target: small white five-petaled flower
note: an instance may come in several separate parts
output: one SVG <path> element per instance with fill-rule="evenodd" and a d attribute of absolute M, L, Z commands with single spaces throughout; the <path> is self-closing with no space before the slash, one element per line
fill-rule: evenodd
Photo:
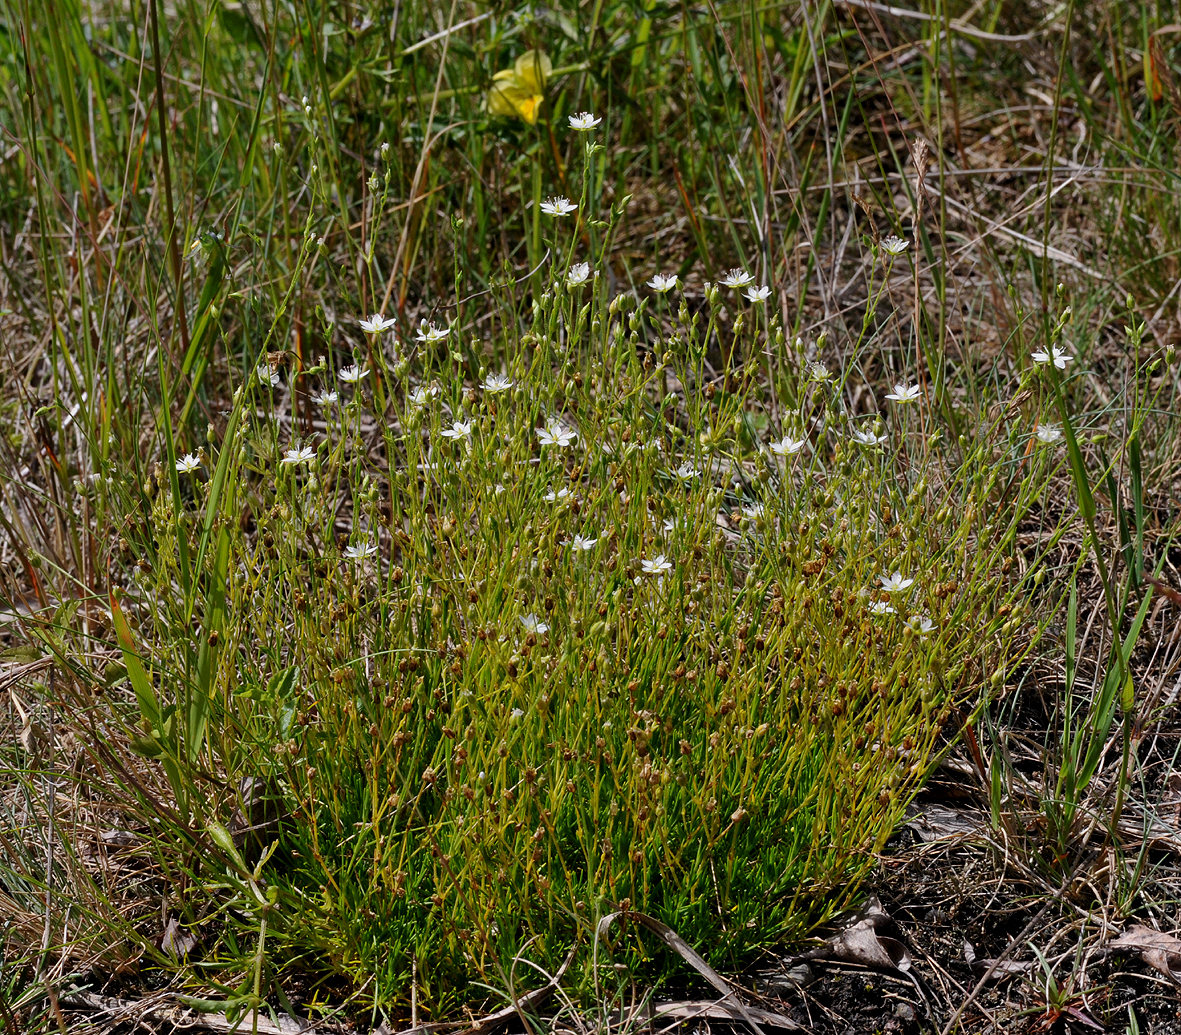
<path fill-rule="evenodd" d="M 883 250 L 890 256 L 896 256 L 901 254 L 906 251 L 909 246 L 909 242 L 904 238 L 899 237 L 895 235 L 890 235 L 881 241 Z"/>
<path fill-rule="evenodd" d="M 905 383 L 894 384 L 894 391 L 886 395 L 887 399 L 895 402 L 904 404 L 915 400 L 919 398 L 921 389 L 919 385 L 909 385 Z"/>
<path fill-rule="evenodd" d="M 1061 440 L 1062 436 L 1062 429 L 1057 423 L 1046 423 L 1041 425 L 1037 428 L 1036 435 L 1037 439 L 1043 444 L 1054 444 Z"/>
<path fill-rule="evenodd" d="M 466 422 L 455 420 L 450 429 L 445 429 L 440 432 L 443 437 L 458 440 L 470 437 L 472 430 L 472 422 Z"/>
<path fill-rule="evenodd" d="M 888 603 L 883 601 L 876 601 L 870 605 L 869 609 L 872 614 L 877 615 L 891 614 L 896 613 L 895 609 Z"/>
<path fill-rule="evenodd" d="M 511 388 L 514 382 L 509 378 L 505 376 L 497 374 L 489 374 L 485 379 L 481 386 L 486 393 L 497 393 L 505 391 Z"/>
<path fill-rule="evenodd" d="M 588 551 L 594 547 L 598 541 L 598 538 L 583 537 L 576 534 L 573 539 L 571 545 L 574 550 L 583 551 Z"/>
<path fill-rule="evenodd" d="M 860 445 L 869 446 L 874 446 L 883 444 L 887 439 L 886 434 L 876 435 L 872 431 L 864 432 L 855 428 L 851 434 L 853 441 Z"/>
<path fill-rule="evenodd" d="M 185 474 L 191 473 L 197 470 L 200 466 L 201 462 L 197 454 L 189 453 L 177 460 L 175 466 L 178 473 Z"/>
<path fill-rule="evenodd" d="M 339 371 L 339 376 L 341 380 L 347 383 L 355 384 L 359 382 L 367 375 L 368 369 L 357 364 L 353 364 L 344 368 Z"/>
<path fill-rule="evenodd" d="M 543 213 L 553 216 L 563 216 L 573 212 L 579 207 L 564 196 L 558 196 L 541 203 L 541 209 Z"/>
<path fill-rule="evenodd" d="M 665 293 L 677 287 L 678 281 L 677 275 L 673 274 L 656 274 L 646 285 L 658 293 Z"/>
<path fill-rule="evenodd" d="M 555 420 L 550 420 L 545 428 L 536 430 L 541 446 L 555 445 L 561 448 L 569 446 L 577 436 L 577 432 L 566 428 Z"/>
<path fill-rule="evenodd" d="M 589 264 L 585 262 L 581 262 L 573 265 L 568 272 L 567 277 L 567 283 L 568 287 L 573 287 L 578 286 L 586 282 L 590 274 L 590 269 Z"/>
<path fill-rule="evenodd" d="M 279 374 L 267 364 L 261 364 L 256 369 L 256 375 L 260 383 L 273 387 L 279 385 Z"/>
<path fill-rule="evenodd" d="M 411 393 L 409 400 L 413 406 L 420 407 L 426 404 L 430 398 L 437 395 L 439 391 L 438 387 L 434 386 L 420 386 Z"/>
<path fill-rule="evenodd" d="M 769 286 L 752 287 L 747 290 L 745 296 L 750 302 L 758 304 L 763 302 L 771 295 L 771 290 Z"/>
<path fill-rule="evenodd" d="M 345 549 L 343 555 L 346 559 L 354 561 L 362 560 L 377 553 L 377 545 L 370 541 L 363 542 L 351 545 Z"/>
<path fill-rule="evenodd" d="M 313 401 L 320 407 L 327 407 L 337 402 L 339 397 L 335 390 L 324 390 L 312 397 Z"/>
<path fill-rule="evenodd" d="M 571 495 L 571 491 L 568 487 L 564 487 L 557 491 L 551 490 L 543 497 L 546 502 L 555 502 L 567 498 Z"/>
<path fill-rule="evenodd" d="M 745 287 L 753 283 L 753 276 L 744 270 L 736 268 L 732 268 L 720 281 L 726 287 L 738 289 Z"/>
<path fill-rule="evenodd" d="M 649 559 L 642 559 L 641 566 L 644 573 L 650 575 L 661 575 L 666 572 L 672 570 L 673 565 L 664 554 L 658 554 L 655 558 Z"/>
<path fill-rule="evenodd" d="M 928 616 L 912 615 L 909 619 L 908 624 L 917 635 L 924 637 L 935 631 L 936 627 L 933 621 Z"/>
<path fill-rule="evenodd" d="M 686 461 L 676 468 L 674 472 L 675 476 L 681 480 L 688 481 L 698 476 L 700 473 L 691 463 Z"/>
<path fill-rule="evenodd" d="M 422 323 L 417 333 L 417 340 L 431 345 L 447 338 L 449 331 L 447 327 L 439 328 L 433 323 Z"/>
<path fill-rule="evenodd" d="M 315 450 L 310 446 L 288 448 L 279 462 L 283 465 L 296 465 L 309 462 L 315 458 Z"/>
<path fill-rule="evenodd" d="M 1049 353 L 1043 351 L 1039 351 L 1032 353 L 1031 357 L 1035 363 L 1042 364 L 1053 362 L 1055 367 L 1061 370 L 1065 370 L 1067 363 L 1071 362 L 1073 358 L 1055 344 Z"/>
<path fill-rule="evenodd" d="M 367 319 L 361 319 L 359 322 L 361 329 L 367 333 L 374 334 L 379 334 L 394 327 L 396 323 L 396 319 L 392 317 L 387 318 L 380 314 L 373 314 Z"/>
<path fill-rule="evenodd" d="M 806 443 L 806 439 L 794 439 L 786 434 L 781 440 L 769 443 L 769 447 L 772 453 L 779 456 L 785 456 L 794 454 L 800 451 Z"/>
<path fill-rule="evenodd" d="M 568 121 L 571 128 L 578 131 L 584 132 L 588 131 L 596 126 L 602 121 L 600 117 L 596 117 L 592 113 L 584 111 L 568 117 Z"/>
<path fill-rule="evenodd" d="M 900 592 L 911 586 L 914 582 L 914 578 L 903 578 L 900 571 L 896 571 L 892 574 L 879 576 L 879 581 L 883 590 L 890 593 Z"/>
<path fill-rule="evenodd" d="M 542 621 L 533 613 L 519 616 L 519 619 L 527 632 L 541 635 L 548 631 L 549 627 L 548 624 Z M 518 714 L 524 714 L 519 711 Z"/>

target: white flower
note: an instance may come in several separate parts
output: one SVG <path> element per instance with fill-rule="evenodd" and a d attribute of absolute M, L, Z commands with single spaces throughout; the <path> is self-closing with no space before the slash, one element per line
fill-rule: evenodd
<path fill-rule="evenodd" d="M 872 614 L 877 615 L 891 614 L 896 613 L 895 609 L 888 603 L 881 601 L 877 601 L 870 605 L 869 609 Z"/>
<path fill-rule="evenodd" d="M 668 518 L 663 521 L 662 526 L 662 530 L 667 534 L 674 531 L 676 527 L 676 520 L 673 518 Z"/>
<path fill-rule="evenodd" d="M 776 455 L 783 456 L 794 454 L 800 451 L 806 443 L 807 440 L 803 438 L 796 440 L 786 434 L 781 440 L 769 444 L 770 451 Z"/>
<path fill-rule="evenodd" d="M 555 502 L 567 498 L 571 495 L 571 491 L 568 487 L 564 487 L 557 491 L 551 490 L 543 497 L 546 502 Z"/>
<path fill-rule="evenodd" d="M 740 289 L 749 285 L 753 282 L 753 276 L 744 270 L 733 268 L 722 278 L 721 282 L 724 286 L 737 289 Z"/>
<path fill-rule="evenodd" d="M 324 390 L 312 397 L 314 402 L 321 407 L 328 407 L 338 401 L 338 393 L 334 390 Z"/>
<path fill-rule="evenodd" d="M 527 632 L 541 635 L 548 631 L 549 627 L 547 623 L 540 621 L 534 613 L 524 614 L 518 617 Z"/>
<path fill-rule="evenodd" d="M 378 334 L 394 327 L 396 323 L 396 319 L 392 317 L 386 318 L 380 314 L 374 314 L 367 319 L 361 319 L 359 322 L 361 329 L 367 333 L 374 334 Z"/>
<path fill-rule="evenodd" d="M 899 571 L 895 571 L 892 575 L 879 575 L 879 581 L 883 590 L 891 593 L 903 591 L 913 584 L 914 578 L 903 578 Z"/>
<path fill-rule="evenodd" d="M 447 338 L 449 331 L 448 327 L 440 328 L 433 323 L 422 323 L 417 333 L 417 339 L 421 342 L 428 344 L 433 344 L 438 342 Z"/>
<path fill-rule="evenodd" d="M 907 622 L 917 635 L 924 637 L 935 631 L 936 627 L 932 620 L 928 616 L 912 615 Z"/>
<path fill-rule="evenodd" d="M 567 277 L 567 285 L 572 288 L 582 284 L 587 280 L 590 274 L 590 269 L 589 264 L 585 262 L 581 262 L 573 265 L 568 272 Z"/>
<path fill-rule="evenodd" d="M 826 381 L 830 376 L 830 372 L 826 366 L 820 362 L 813 362 L 810 367 L 810 375 L 812 379 L 819 381 Z"/>
<path fill-rule="evenodd" d="M 580 535 L 575 535 L 571 543 L 573 550 L 586 551 L 590 551 L 596 544 L 599 538 L 585 538 Z"/>
<path fill-rule="evenodd" d="M 678 277 L 674 274 L 656 274 L 646 285 L 658 293 L 665 293 L 676 288 L 678 283 Z"/>
<path fill-rule="evenodd" d="M 887 439 L 886 434 L 876 435 L 871 431 L 865 432 L 853 428 L 851 435 L 853 441 L 861 445 L 868 446 L 874 446 L 883 444 Z"/>
<path fill-rule="evenodd" d="M 175 466 L 178 473 L 185 474 L 191 473 L 195 471 L 201 466 L 201 462 L 197 454 L 190 453 L 182 457 L 176 461 Z"/>
<path fill-rule="evenodd" d="M 1037 439 L 1043 444 L 1053 444 L 1061 440 L 1062 436 L 1062 431 L 1060 425 L 1053 423 L 1046 423 L 1041 425 L 1037 428 L 1036 435 Z"/>
<path fill-rule="evenodd" d="M 520 719 L 524 715 L 524 711 L 519 708 L 513 708 L 510 714 L 510 719 L 514 721 Z"/>
<path fill-rule="evenodd" d="M 583 132 L 588 131 L 598 125 L 601 121 L 601 117 L 596 117 L 592 113 L 584 111 L 575 115 L 569 115 L 568 120 L 569 124 L 572 129 Z"/>
<path fill-rule="evenodd" d="M 886 399 L 896 402 L 904 404 L 918 399 L 921 390 L 919 385 L 909 385 L 905 383 L 894 384 L 894 392 L 886 395 Z"/>
<path fill-rule="evenodd" d="M 681 480 L 688 481 L 698 476 L 700 473 L 690 462 L 686 462 L 678 466 L 674 472 L 675 476 Z"/>
<path fill-rule="evenodd" d="M 417 407 L 423 406 L 428 402 L 430 398 L 437 395 L 439 391 L 438 387 L 432 386 L 420 386 L 411 394 L 409 400 L 411 404 Z"/>
<path fill-rule="evenodd" d="M 662 553 L 651 559 L 642 559 L 641 564 L 643 572 L 650 575 L 661 575 L 665 572 L 672 570 L 673 565 Z"/>
<path fill-rule="evenodd" d="M 368 369 L 359 365 L 354 364 L 344 368 L 339 371 L 339 376 L 342 381 L 349 383 L 356 384 L 368 374 Z"/>
<path fill-rule="evenodd" d="M 268 364 L 261 364 L 256 369 L 256 375 L 259 382 L 272 387 L 279 385 L 279 376 L 277 371 L 272 369 Z"/>
<path fill-rule="evenodd" d="M 771 295 L 771 289 L 767 286 L 762 286 L 758 287 L 750 287 L 744 296 L 752 303 L 762 303 Z"/>
<path fill-rule="evenodd" d="M 541 203 L 541 209 L 545 214 L 553 216 L 563 216 L 573 212 L 579 207 L 563 196 L 551 198 L 546 201 Z"/>
<path fill-rule="evenodd" d="M 747 518 L 756 519 L 763 516 L 765 512 L 765 506 L 761 503 L 756 503 L 750 506 L 742 508 L 742 512 Z"/>
<path fill-rule="evenodd" d="M 1067 364 L 1074 359 L 1056 345 L 1052 347 L 1050 354 L 1044 351 L 1040 351 L 1032 353 L 1031 357 L 1035 363 L 1042 364 L 1048 363 L 1052 360 L 1055 366 L 1061 370 L 1065 370 Z"/>
<path fill-rule="evenodd" d="M 901 254 L 906 251 L 909 246 L 909 242 L 904 238 L 899 237 L 895 235 L 888 235 L 881 243 L 883 249 L 889 256 L 896 256 Z"/>
<path fill-rule="evenodd" d="M 542 446 L 555 445 L 561 448 L 568 447 L 577 436 L 576 432 L 566 428 L 554 420 L 550 420 L 544 429 L 537 429 L 537 435 Z"/>
<path fill-rule="evenodd" d="M 281 464 L 288 465 L 296 465 L 309 462 L 315 458 L 315 449 L 309 446 L 295 447 L 286 450 L 280 461 Z"/>
<path fill-rule="evenodd" d="M 456 440 L 462 439 L 470 437 L 472 430 L 472 421 L 465 422 L 456 420 L 449 429 L 443 429 L 440 434 L 444 437 Z"/>
<path fill-rule="evenodd" d="M 512 387 L 514 382 L 508 377 L 497 374 L 490 374 L 485 379 L 481 386 L 485 392 L 492 393 L 496 393 L 508 390 Z"/>
<path fill-rule="evenodd" d="M 347 559 L 353 561 L 359 561 L 376 554 L 378 548 L 377 545 L 370 541 L 359 543 L 347 547 L 342 554 Z"/>

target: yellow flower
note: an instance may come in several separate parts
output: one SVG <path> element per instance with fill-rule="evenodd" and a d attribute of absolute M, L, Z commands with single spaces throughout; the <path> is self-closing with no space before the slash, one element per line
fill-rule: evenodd
<path fill-rule="evenodd" d="M 517 116 L 531 125 L 536 124 L 540 106 L 543 101 L 546 81 L 552 72 L 552 63 L 544 51 L 530 50 L 518 57 L 513 68 L 500 70 L 493 77 L 493 84 L 487 95 L 487 108 L 491 115 Z"/>

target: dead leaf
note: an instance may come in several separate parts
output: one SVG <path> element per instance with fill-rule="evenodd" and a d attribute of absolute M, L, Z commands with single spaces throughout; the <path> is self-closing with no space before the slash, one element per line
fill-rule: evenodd
<path fill-rule="evenodd" d="M 198 939 L 190 932 L 181 929 L 176 919 L 172 917 L 160 937 L 160 948 L 165 952 L 177 958 L 184 958 L 198 945 Z"/>
<path fill-rule="evenodd" d="M 886 969 L 909 970 L 912 961 L 905 946 L 896 939 L 879 935 L 875 929 L 876 923 L 873 918 L 861 920 L 846 928 L 828 942 L 833 957 L 846 962 Z"/>
<path fill-rule="evenodd" d="M 691 1021 L 703 1019 L 736 1022 L 743 1020 L 743 1014 L 736 1006 L 729 1003 L 713 1001 L 685 1001 L 652 1004 L 651 1019 L 670 1019 L 680 1021 Z M 754 1007 L 746 1007 L 747 1012 L 761 1024 L 767 1027 L 789 1030 L 802 1030 L 802 1026 L 783 1015 Z"/>
<path fill-rule="evenodd" d="M 1120 937 L 1109 943 L 1109 948 L 1125 950 L 1139 957 L 1160 973 L 1176 984 L 1181 985 L 1181 940 L 1141 925 L 1130 925 Z"/>
<path fill-rule="evenodd" d="M 1004 978 L 1025 974 L 1030 970 L 1032 963 L 1000 959 L 980 959 L 976 957 L 974 947 L 970 941 L 965 940 L 963 946 L 965 959 L 976 975 L 981 976 L 988 975 L 989 980 L 1000 980 Z"/>

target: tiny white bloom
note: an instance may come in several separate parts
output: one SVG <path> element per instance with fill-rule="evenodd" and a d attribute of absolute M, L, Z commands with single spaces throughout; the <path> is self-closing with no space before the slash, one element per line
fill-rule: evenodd
<path fill-rule="evenodd" d="M 358 322 L 362 330 L 371 334 L 378 334 L 394 327 L 396 323 L 396 319 L 392 317 L 386 318 L 380 314 L 374 314 L 367 319 L 362 319 Z"/>
<path fill-rule="evenodd" d="M 182 457 L 176 461 L 175 466 L 178 473 L 185 474 L 191 473 L 197 470 L 200 466 L 201 462 L 197 454 L 190 453 Z"/>
<path fill-rule="evenodd" d="M 1054 345 L 1049 353 L 1042 351 L 1033 352 L 1031 356 L 1035 363 L 1042 364 L 1048 363 L 1052 361 L 1057 368 L 1065 371 L 1067 363 L 1071 362 L 1074 359 L 1056 345 Z"/>
<path fill-rule="evenodd" d="M 498 495 L 503 494 L 506 490 L 505 486 L 501 483 L 497 483 L 493 490 L 494 495 Z"/>
<path fill-rule="evenodd" d="M 377 545 L 370 541 L 359 543 L 347 547 L 344 551 L 344 557 L 349 560 L 356 561 L 362 560 L 377 553 Z"/>
<path fill-rule="evenodd" d="M 417 340 L 431 345 L 447 338 L 449 331 L 447 327 L 439 328 L 433 323 L 422 323 L 417 333 Z"/>
<path fill-rule="evenodd" d="M 700 472 L 689 462 L 684 462 L 674 470 L 675 476 L 681 480 L 688 481 L 700 475 Z"/>
<path fill-rule="evenodd" d="M 368 374 L 368 368 L 355 364 L 345 367 L 339 371 L 339 376 L 341 380 L 347 383 L 356 384 Z"/>
<path fill-rule="evenodd" d="M 742 512 L 747 518 L 756 519 L 763 516 L 765 512 L 765 506 L 761 503 L 756 503 L 752 505 L 742 508 Z"/>
<path fill-rule="evenodd" d="M 895 235 L 890 235 L 881 241 L 883 250 L 890 256 L 896 256 L 901 254 L 906 251 L 909 246 L 909 242 L 904 238 L 899 237 Z"/>
<path fill-rule="evenodd" d="M 556 421 L 552 420 L 547 423 L 546 428 L 535 430 L 542 446 L 555 445 L 561 448 L 567 447 L 577 437 L 577 433 L 566 428 Z"/>
<path fill-rule="evenodd" d="M 281 464 L 288 465 L 297 465 L 309 462 L 315 458 L 315 450 L 310 446 L 304 446 L 302 447 L 294 447 L 286 450 L 280 461 Z"/>
<path fill-rule="evenodd" d="M 772 453 L 781 456 L 791 455 L 800 451 L 806 443 L 807 440 L 803 438 L 797 440 L 786 434 L 781 440 L 769 443 L 769 447 Z"/>
<path fill-rule="evenodd" d="M 546 201 L 541 203 L 541 209 L 543 213 L 553 216 L 563 216 L 573 212 L 579 207 L 563 196 L 551 198 Z"/>
<path fill-rule="evenodd" d="M 914 578 L 903 578 L 900 571 L 896 571 L 892 574 L 879 576 L 879 581 L 884 591 L 892 593 L 901 591 L 906 589 L 913 584 Z"/>
<path fill-rule="evenodd" d="M 534 613 L 519 616 L 520 621 L 526 630 L 528 632 L 540 635 L 548 631 L 549 627 L 547 623 L 540 621 Z"/>
<path fill-rule="evenodd" d="M 456 440 L 462 439 L 470 437 L 472 430 L 472 421 L 465 422 L 456 420 L 449 429 L 443 429 L 440 434 L 444 437 Z"/>
<path fill-rule="evenodd" d="M 869 446 L 874 446 L 883 444 L 887 439 L 886 434 L 876 435 L 871 431 L 865 432 L 855 429 L 851 433 L 852 440 L 860 445 Z"/>
<path fill-rule="evenodd" d="M 520 719 L 524 714 L 523 710 L 519 708 L 513 708 L 510 714 L 510 719 L 515 720 Z"/>
<path fill-rule="evenodd" d="M 588 131 L 598 125 L 601 121 L 601 117 L 596 117 L 592 113 L 584 111 L 575 115 L 569 115 L 568 120 L 569 124 L 572 129 L 583 132 Z"/>
<path fill-rule="evenodd" d="M 543 497 L 546 502 L 555 502 L 567 498 L 572 494 L 568 487 L 564 487 L 557 491 L 551 490 Z"/>
<path fill-rule="evenodd" d="M 312 397 L 314 402 L 321 407 L 328 407 L 338 401 L 338 393 L 334 390 L 324 390 Z"/>
<path fill-rule="evenodd" d="M 420 407 L 426 404 L 430 398 L 437 395 L 439 391 L 438 387 L 434 386 L 420 386 L 411 393 L 409 400 L 413 406 Z"/>
<path fill-rule="evenodd" d="M 676 526 L 676 520 L 673 518 L 668 518 L 663 521 L 662 526 L 662 530 L 667 534 L 673 532 Z"/>
<path fill-rule="evenodd" d="M 909 385 L 905 383 L 894 384 L 894 392 L 886 395 L 886 399 L 903 404 L 919 399 L 921 389 L 919 385 Z"/>
<path fill-rule="evenodd" d="M 514 382 L 509 378 L 505 376 L 497 374 L 490 374 L 485 379 L 481 386 L 485 392 L 492 393 L 496 393 L 508 390 L 512 387 Z"/>
<path fill-rule="evenodd" d="M 589 551 L 597 544 L 598 538 L 583 537 L 580 535 L 575 535 L 572 541 L 572 549 L 580 551 Z"/>
<path fill-rule="evenodd" d="M 1053 444 L 1061 440 L 1062 436 L 1062 431 L 1060 426 L 1055 423 L 1046 423 L 1040 425 L 1037 429 L 1036 436 L 1039 441 L 1044 444 Z"/>
<path fill-rule="evenodd" d="M 279 384 L 279 375 L 277 371 L 272 369 L 268 364 L 261 364 L 256 369 L 256 376 L 260 383 L 274 387 Z"/>
<path fill-rule="evenodd" d="M 909 619 L 908 623 L 918 636 L 924 637 L 935 631 L 936 627 L 933 621 L 928 616 L 912 615 Z"/>
<path fill-rule="evenodd" d="M 758 304 L 763 302 L 771 295 L 771 288 L 766 286 L 755 287 L 751 286 L 744 295 L 750 302 Z"/>
<path fill-rule="evenodd" d="M 740 289 L 753 283 L 753 276 L 744 270 L 733 267 L 721 281 L 724 286 L 736 289 Z"/>
<path fill-rule="evenodd" d="M 883 601 L 877 601 L 870 605 L 869 609 L 872 614 L 878 615 L 891 614 L 896 613 L 894 608 L 890 604 Z"/>
<path fill-rule="evenodd" d="M 826 366 L 820 362 L 813 362 L 810 367 L 810 375 L 812 379 L 819 381 L 826 381 L 830 376 L 830 372 Z"/>
<path fill-rule="evenodd" d="M 568 272 L 567 277 L 567 284 L 570 288 L 583 284 L 588 278 L 590 274 L 590 269 L 589 264 L 585 262 L 581 262 L 573 265 Z"/>
<path fill-rule="evenodd" d="M 665 293 L 676 288 L 678 284 L 678 277 L 674 274 L 656 274 L 646 285 L 658 293 Z"/>
<path fill-rule="evenodd" d="M 642 559 L 641 564 L 643 572 L 650 575 L 661 575 L 665 572 L 672 570 L 673 565 L 662 553 L 651 559 Z"/>

